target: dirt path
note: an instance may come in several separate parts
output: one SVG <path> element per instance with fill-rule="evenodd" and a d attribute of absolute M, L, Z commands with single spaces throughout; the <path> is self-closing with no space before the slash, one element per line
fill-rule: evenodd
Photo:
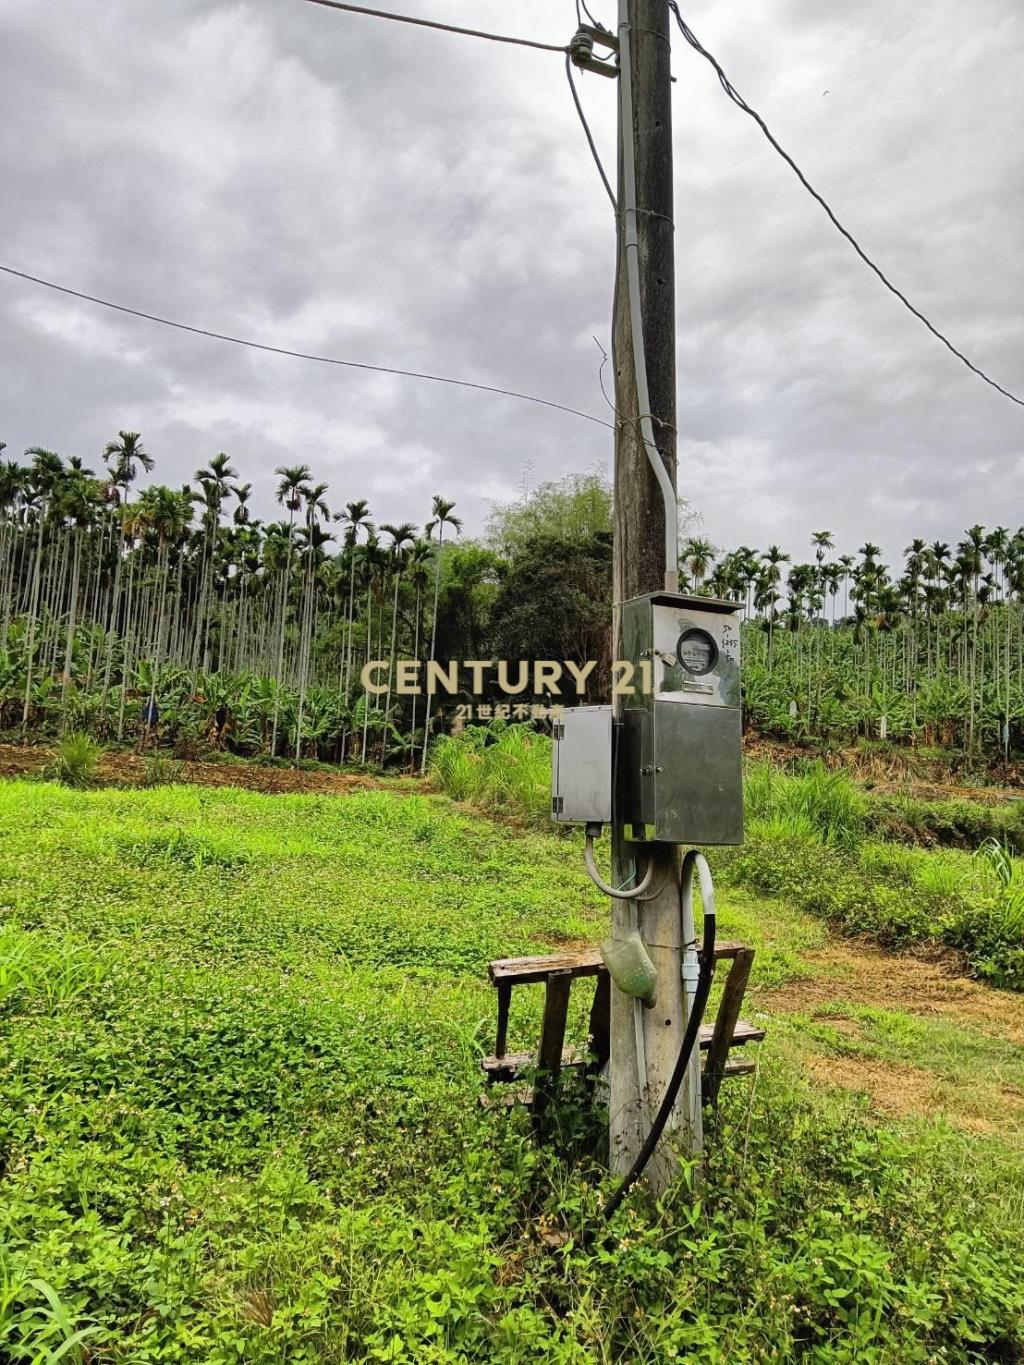
<path fill-rule="evenodd" d="M 241 788 L 267 794 L 307 793 L 312 794 L 342 794 L 359 789 L 386 787 L 391 790 L 401 790 L 407 783 L 410 789 L 421 790 L 426 786 L 417 779 L 388 778 L 383 780 L 374 776 L 326 769 L 309 771 L 226 760 L 222 761 L 181 761 L 174 780 L 193 785 Z M 108 751 L 101 755 L 98 766 L 98 775 L 101 782 L 113 785 L 138 786 L 145 784 L 146 758 L 132 752 Z M 0 777 L 19 777 L 39 773 L 53 756 L 53 750 L 43 746 L 24 746 L 0 744 Z"/>
<path fill-rule="evenodd" d="M 751 989 L 750 998 L 768 1012 L 813 1013 L 822 1006 L 839 1001 L 899 1010 L 917 1016 L 945 1016 L 1024 1047 L 1024 994 L 993 989 L 965 975 L 960 955 L 948 950 L 923 954 L 890 954 L 863 940 L 835 941 L 823 948 L 801 955 L 813 975 L 772 990 Z"/>
<path fill-rule="evenodd" d="M 796 1016 L 794 1037 L 804 1066 L 816 1083 L 865 1093 L 877 1112 L 899 1117 L 944 1114 L 954 1123 L 975 1132 L 993 1132 L 1015 1138 L 1024 1137 L 1024 1087 L 1019 1082 L 1020 1066 L 1007 1068 L 1007 1049 L 1020 1049 L 1020 1063 L 1024 1065 L 1024 995 L 990 988 L 964 975 L 961 959 L 953 952 L 895 955 L 860 941 L 837 941 L 803 955 L 809 976 L 774 989 L 752 988 L 747 1008 L 773 1016 Z M 866 1006 L 960 1027 L 959 1038 L 972 1042 L 961 1058 L 947 1049 L 929 1053 L 925 1047 L 905 1058 L 874 1055 L 856 1010 Z M 840 1046 L 822 1046 L 822 1033 L 837 1037 Z"/>

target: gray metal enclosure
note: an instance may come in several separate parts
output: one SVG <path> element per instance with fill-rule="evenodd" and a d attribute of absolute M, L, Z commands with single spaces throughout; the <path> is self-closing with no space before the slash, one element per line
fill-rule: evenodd
<path fill-rule="evenodd" d="M 741 745 L 740 640 L 735 616 L 739 603 L 664 592 L 630 600 L 623 605 L 624 657 L 634 664 L 638 679 L 643 665 L 649 672 L 651 692 L 636 691 L 624 703 L 618 761 L 619 802 L 618 817 L 623 823 L 644 825 L 647 838 L 685 845 L 732 845 L 743 840 Z"/>
<path fill-rule="evenodd" d="M 612 818 L 612 706 L 603 705 L 568 709 L 553 728 L 552 816 L 557 822 L 608 824 Z"/>

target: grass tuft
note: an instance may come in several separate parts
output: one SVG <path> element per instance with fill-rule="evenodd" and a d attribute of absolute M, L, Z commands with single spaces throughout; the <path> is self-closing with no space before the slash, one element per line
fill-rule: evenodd
<path fill-rule="evenodd" d="M 431 750 L 429 772 L 436 785 L 452 798 L 501 815 L 517 817 L 536 825 L 545 823 L 550 817 L 551 741 L 528 726 L 497 721 L 490 726 L 469 726 L 460 734 L 440 737 Z"/>
<path fill-rule="evenodd" d="M 854 847 L 864 836 L 868 803 L 864 794 L 844 773 L 829 771 L 820 761 L 798 775 L 784 774 L 767 762 L 749 762 L 746 773 L 744 797 L 747 817 L 780 823 L 783 828 L 788 820 L 799 822 L 793 829 L 813 827 L 826 843 L 845 848 Z"/>
<path fill-rule="evenodd" d="M 44 777 L 65 786 L 78 789 L 85 789 L 96 785 L 98 762 L 102 749 L 85 732 L 73 732 L 60 741 L 56 755 L 44 770 Z"/>

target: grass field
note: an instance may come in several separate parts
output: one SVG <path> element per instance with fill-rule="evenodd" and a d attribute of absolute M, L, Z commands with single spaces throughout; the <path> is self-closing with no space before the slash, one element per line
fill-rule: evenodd
<path fill-rule="evenodd" d="M 478 1059 L 492 1044 L 494 1003 L 484 974 L 488 958 L 601 938 L 607 911 L 580 869 L 576 843 L 478 818 L 442 796 L 362 789 L 343 796 L 269 796 L 210 787 L 74 793 L 43 782 L 0 783 L 0 1358 L 12 1361 L 235 1362 L 442 1361 L 983 1361 L 1024 1359 L 1024 1292 L 1018 1266 L 1024 1231 L 1024 1016 L 1021 997 L 947 977 L 939 965 L 831 943 L 822 922 L 738 884 L 724 888 L 721 931 L 758 946 L 752 1008 L 770 1020 L 758 1076 L 728 1086 L 700 1199 L 686 1177 L 657 1210 L 638 1193 L 617 1220 L 611 1242 L 584 1251 L 577 1240 L 608 1187 L 602 1164 L 601 1123 L 566 1096 L 554 1145 L 538 1150 L 522 1115 L 480 1111 Z M 530 998 L 513 1014 L 512 1039 L 531 1042 L 540 1001 Z M 574 1026 L 581 1033 L 587 1001 L 581 988 Z"/>

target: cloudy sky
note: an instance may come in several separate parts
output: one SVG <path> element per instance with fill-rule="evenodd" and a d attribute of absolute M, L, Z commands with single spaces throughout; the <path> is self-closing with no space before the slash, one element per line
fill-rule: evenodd
<path fill-rule="evenodd" d="M 449 375 L 533 393 L 606 418 L 594 335 L 607 347 L 613 255 L 612 217 L 572 109 L 560 57 L 350 16 L 294 0 L 54 0 L 0 0 L 0 262 L 147 311 L 280 346 Z M 710 69 L 679 40 L 674 50 L 681 487 L 717 545 L 780 543 L 801 554 L 810 529 L 832 528 L 845 549 L 871 538 L 897 554 L 912 535 L 952 540 L 965 525 L 1024 522 L 1024 413 L 967 372 L 870 275 L 748 120 L 724 98 Z M 894 281 L 1004 386 L 1024 393 L 1024 19 L 1018 0 L 778 0 L 726 5 L 682 5 L 692 27 Z M 93 461 L 118 428 L 140 429 L 164 480 L 177 483 L 222 449 L 254 485 L 257 511 L 273 515 L 274 466 L 302 460 L 331 485 L 333 506 L 365 495 L 378 519 L 425 521 L 435 491 L 455 499 L 470 531 L 481 529 L 490 500 L 517 497 L 528 460 L 533 481 L 610 465 L 610 432 L 572 416 L 480 393 L 275 357 L 171 331 L 0 276 L 0 435 L 13 455 L 36 443 Z M 407 12 L 563 44 L 575 28 L 574 0 L 400 0 Z M 584 76 L 581 92 L 609 167 L 614 163 L 614 85 Z M 595 14 L 613 24 L 611 0 L 594 0 Z"/>

